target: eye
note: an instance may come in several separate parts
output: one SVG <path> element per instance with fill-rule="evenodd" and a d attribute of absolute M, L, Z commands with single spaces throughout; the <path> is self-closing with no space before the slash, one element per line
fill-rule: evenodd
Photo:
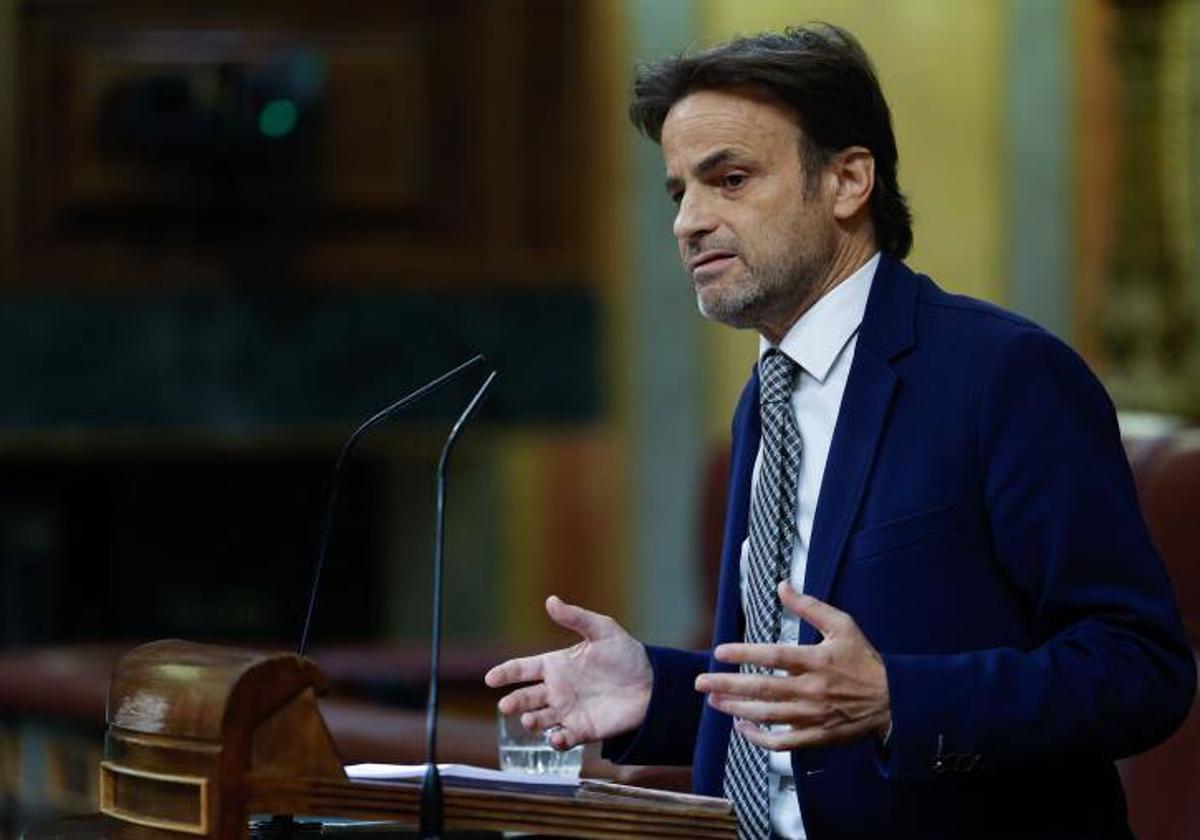
<path fill-rule="evenodd" d="M 682 190 L 677 190 L 669 192 L 669 198 L 671 202 L 677 206 L 681 203 L 684 194 Z"/>
<path fill-rule="evenodd" d="M 722 183 L 725 188 L 732 189 L 737 189 L 743 186 L 748 178 L 745 172 L 729 172 L 723 176 Z"/>

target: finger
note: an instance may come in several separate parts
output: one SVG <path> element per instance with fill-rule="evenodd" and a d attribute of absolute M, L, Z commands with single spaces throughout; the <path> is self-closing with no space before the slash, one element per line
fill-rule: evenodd
<path fill-rule="evenodd" d="M 853 619 L 846 613 L 810 595 L 796 593 L 787 581 L 782 581 L 778 588 L 778 593 L 783 604 L 787 609 L 812 625 L 825 637 L 832 637 L 854 625 Z"/>
<path fill-rule="evenodd" d="M 554 622 L 567 629 L 574 631 L 585 639 L 591 641 L 607 635 L 611 632 L 613 621 L 608 617 L 565 602 L 553 595 L 546 600 L 546 611 Z"/>
<path fill-rule="evenodd" d="M 498 703 L 498 710 L 505 714 L 511 714 L 539 709 L 547 705 L 548 690 L 543 682 L 535 685 L 520 689 L 505 696 Z"/>
<path fill-rule="evenodd" d="M 720 694 L 741 699 L 755 699 L 779 702 L 784 701 L 827 701 L 829 693 L 829 677 L 814 670 L 786 677 L 774 676 L 754 676 L 738 674 L 705 674 L 697 678 L 698 685 L 702 679 L 708 688 L 702 689 L 697 685 L 697 690 L 712 694 Z M 805 646 L 801 655 L 814 659 L 813 668 L 821 667 L 820 660 L 825 653 L 812 646 Z"/>
<path fill-rule="evenodd" d="M 495 688 L 519 682 L 531 682 L 542 678 L 543 657 L 540 655 L 528 657 L 513 659 L 500 664 L 488 671 L 484 678 L 486 685 Z"/>
<path fill-rule="evenodd" d="M 797 675 L 789 681 L 790 699 L 801 701 L 806 700 L 813 700 L 823 702 L 828 702 L 830 690 L 830 679 L 828 675 L 818 671 Z M 813 650 L 813 659 L 817 658 L 818 651 Z"/>
<path fill-rule="evenodd" d="M 708 693 L 717 693 L 749 699 L 772 700 L 790 699 L 793 695 L 788 680 L 776 676 L 729 673 L 708 673 L 697 676 L 695 683 L 696 691 Z"/>
<path fill-rule="evenodd" d="M 720 645 L 714 651 L 714 657 L 721 662 L 731 664 L 752 664 L 773 670 L 802 671 L 811 666 L 811 649 L 815 646 L 807 646 L 755 643 L 729 643 Z"/>
<path fill-rule="evenodd" d="M 779 730 L 762 729 L 752 723 L 744 721 L 736 721 L 735 726 L 740 734 L 748 741 L 771 751 L 785 751 L 816 746 L 830 741 L 827 733 L 822 730 L 814 728 Z"/>
<path fill-rule="evenodd" d="M 552 731 L 549 735 L 549 740 L 552 746 L 560 751 L 569 749 L 579 744 L 584 743 L 584 739 L 576 732 L 568 727 L 562 726 Z"/>
<path fill-rule="evenodd" d="M 809 727 L 821 717 L 820 708 L 814 704 L 799 702 L 769 702 L 744 700 L 724 695 L 710 695 L 709 702 L 712 707 L 731 716 L 757 724 L 785 724 L 795 727 Z"/>
<path fill-rule="evenodd" d="M 534 731 L 543 731 L 549 729 L 559 723 L 557 711 L 548 707 L 525 712 L 521 717 L 521 724 L 527 729 Z"/>

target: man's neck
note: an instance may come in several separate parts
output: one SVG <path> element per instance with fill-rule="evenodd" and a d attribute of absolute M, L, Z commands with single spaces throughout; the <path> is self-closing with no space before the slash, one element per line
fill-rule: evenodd
<path fill-rule="evenodd" d="M 819 300 L 856 272 L 879 250 L 873 239 L 848 238 L 841 241 L 820 281 L 812 285 L 806 295 L 798 303 L 779 318 L 757 325 L 758 332 L 773 345 L 778 345 L 800 318 Z"/>

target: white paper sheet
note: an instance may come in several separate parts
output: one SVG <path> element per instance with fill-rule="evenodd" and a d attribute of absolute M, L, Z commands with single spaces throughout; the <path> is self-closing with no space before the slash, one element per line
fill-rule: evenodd
<path fill-rule="evenodd" d="M 508 787 L 560 789 L 578 787 L 579 779 L 565 776 L 538 775 L 509 771 L 503 771 L 460 764 L 438 764 L 439 772 L 443 781 L 449 783 L 457 781 L 474 786 L 501 785 Z M 423 779 L 426 765 L 366 764 L 347 765 L 344 769 L 350 779 L 367 781 L 407 781 Z"/>

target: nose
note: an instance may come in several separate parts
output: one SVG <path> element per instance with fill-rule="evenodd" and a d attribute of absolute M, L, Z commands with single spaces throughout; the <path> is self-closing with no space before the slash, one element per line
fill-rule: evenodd
<path fill-rule="evenodd" d="M 693 189 L 686 191 L 680 201 L 673 224 L 673 233 L 682 250 L 691 241 L 704 236 L 716 229 L 717 223 L 710 204 L 705 199 L 702 190 Z"/>

